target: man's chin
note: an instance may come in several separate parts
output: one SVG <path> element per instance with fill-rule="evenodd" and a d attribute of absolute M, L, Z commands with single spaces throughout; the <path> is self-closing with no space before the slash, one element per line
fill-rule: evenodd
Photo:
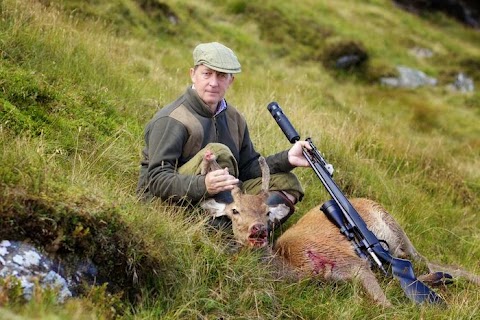
<path fill-rule="evenodd" d="M 219 102 L 221 101 L 217 99 L 205 99 L 204 102 L 208 105 L 215 108 L 217 107 Z"/>

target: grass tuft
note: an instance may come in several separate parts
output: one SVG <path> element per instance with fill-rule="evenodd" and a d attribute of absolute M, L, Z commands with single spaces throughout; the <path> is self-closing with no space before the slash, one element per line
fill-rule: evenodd
<path fill-rule="evenodd" d="M 232 251 L 228 236 L 205 229 L 206 216 L 197 208 L 176 207 L 163 202 L 141 203 L 135 195 L 144 125 L 158 109 L 174 100 L 190 83 L 191 51 L 199 42 L 220 41 L 233 48 L 243 66 L 226 98 L 245 115 L 257 150 L 267 156 L 290 146 L 266 109 L 268 102 L 277 101 L 303 138 L 310 137 L 336 170 L 334 179 L 349 197 L 368 197 L 380 202 L 401 224 L 420 253 L 435 261 L 459 265 L 479 274 L 480 223 L 479 118 L 479 92 L 463 93 L 448 89 L 459 71 L 478 81 L 479 33 L 438 14 L 419 17 L 403 11 L 388 1 L 272 1 L 256 2 L 237 0 L 184 1 L 116 0 L 111 1 L 3 0 L 0 5 L 0 232 L 5 239 L 30 241 L 73 266 L 80 255 L 93 261 L 108 284 L 86 288 L 83 295 L 60 306 L 52 302 L 52 293 L 40 292 L 32 302 L 19 301 L 18 286 L 0 283 L 0 318 L 105 319 L 123 318 L 128 319 L 266 319 L 411 318 L 472 319 L 478 314 L 479 288 L 463 280 L 437 290 L 449 303 L 446 309 L 411 304 L 395 280 L 380 276 L 381 284 L 395 307 L 388 311 L 373 304 L 358 283 L 326 283 L 316 280 L 289 281 L 275 277 L 256 251 Z M 438 79 L 438 86 L 414 89 L 383 88 L 378 82 L 381 76 L 394 76 L 397 64 L 417 68 Z M 311 170 L 295 169 L 307 193 L 286 227 L 294 223 L 305 211 L 329 198 Z M 355 72 L 330 72 L 337 58 L 352 51 L 369 57 Z M 412 56 L 412 47 L 432 50 L 432 58 Z"/>

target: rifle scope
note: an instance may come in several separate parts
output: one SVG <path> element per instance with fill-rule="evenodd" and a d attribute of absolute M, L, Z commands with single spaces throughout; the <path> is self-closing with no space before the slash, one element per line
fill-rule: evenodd
<path fill-rule="evenodd" d="M 271 102 L 267 107 L 267 108 L 289 141 L 292 144 L 299 140 L 300 140 L 300 136 L 295 129 L 283 112 L 279 105 L 275 102 Z"/>

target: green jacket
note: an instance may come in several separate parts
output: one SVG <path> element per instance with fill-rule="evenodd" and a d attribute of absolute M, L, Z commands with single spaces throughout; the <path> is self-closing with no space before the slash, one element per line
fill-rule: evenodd
<path fill-rule="evenodd" d="M 207 105 L 201 100 L 196 91 L 189 87 L 184 94 L 175 101 L 158 111 L 147 125 L 144 134 L 146 145 L 142 152 L 143 156 L 141 164 L 139 181 L 137 191 L 142 197 L 149 198 L 153 196 L 177 201 L 187 197 L 190 201 L 197 202 L 206 196 L 205 176 L 180 175 L 177 170 L 209 143 L 218 142 L 228 146 L 237 161 L 240 174 L 238 178 L 243 181 L 262 176 L 258 161 L 259 153 L 254 149 L 245 119 L 235 108 L 227 104 L 227 108 L 214 117 Z M 294 168 L 288 162 L 287 150 L 266 158 L 271 173 L 288 172 Z"/>

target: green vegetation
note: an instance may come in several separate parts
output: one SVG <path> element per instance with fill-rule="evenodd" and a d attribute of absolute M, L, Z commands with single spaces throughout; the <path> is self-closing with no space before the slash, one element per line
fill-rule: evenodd
<path fill-rule="evenodd" d="M 129 319 L 344 319 L 392 318 L 397 319 L 474 319 L 480 312 L 480 288 L 461 280 L 438 291 L 448 302 L 448 308 L 412 305 L 394 280 L 385 279 L 382 284 L 395 307 L 386 311 L 374 305 L 356 283 L 332 285 L 309 280 L 293 283 L 276 279 L 260 261 L 257 252 L 242 251 L 232 255 L 220 235 L 208 233 L 203 227 L 204 217 L 200 211 L 138 202 L 135 193 L 144 126 L 157 109 L 176 98 L 189 83 L 188 71 L 193 47 L 200 42 L 219 41 L 236 50 L 243 70 L 226 97 L 245 114 L 257 149 L 266 156 L 290 146 L 265 108 L 271 100 L 279 103 L 304 138 L 310 136 L 337 170 L 335 180 L 349 196 L 365 196 L 379 201 L 396 217 L 420 252 L 435 261 L 462 266 L 480 274 L 480 91 L 464 94 L 446 89 L 460 71 L 480 82 L 480 34 L 439 15 L 420 18 L 400 10 L 387 0 L 351 1 L 279 1 L 215 0 L 201 1 L 109 0 L 3 0 L 0 4 L 0 229 L 1 238 L 26 239 L 68 259 L 81 254 L 94 260 L 103 276 L 110 278 L 114 287 L 85 288 L 84 295 L 57 306 L 48 293 L 38 293 L 33 300 L 23 305 L 16 287 L 0 283 L 0 319 L 107 319 L 117 317 Z M 419 69 L 440 80 L 438 86 L 411 90 L 382 87 L 377 78 L 393 74 L 399 64 Z M 342 48 L 353 47 L 368 52 L 368 63 L 359 71 L 336 71 L 328 60 Z M 295 169 L 306 189 L 306 196 L 290 224 L 309 208 L 327 199 L 326 192 L 309 170 Z M 430 48 L 433 58 L 419 58 L 409 53 L 412 47 Z"/>

